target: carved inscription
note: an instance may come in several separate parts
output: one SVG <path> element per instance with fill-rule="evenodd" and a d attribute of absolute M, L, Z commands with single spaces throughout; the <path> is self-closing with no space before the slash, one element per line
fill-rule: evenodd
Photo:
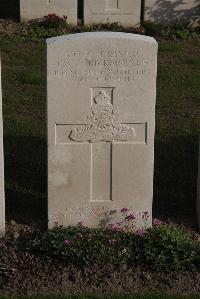
<path fill-rule="evenodd" d="M 65 211 L 60 213 L 56 213 L 56 212 L 50 215 L 50 217 L 58 220 L 62 219 L 70 217 L 69 216 L 74 218 L 79 217 L 79 219 L 80 219 L 85 216 L 89 217 L 93 216 L 98 217 L 102 217 L 106 212 L 110 210 L 113 214 L 120 210 L 122 208 L 119 206 L 115 206 L 111 209 L 107 206 L 102 205 L 101 207 L 94 207 L 90 206 L 80 207 L 71 207 L 65 208 Z"/>
<path fill-rule="evenodd" d="M 94 51 L 78 50 L 65 53 L 65 57 L 55 62 L 51 75 L 56 78 L 62 78 L 66 80 L 72 81 L 85 82 L 97 82 L 122 81 L 129 82 L 135 80 L 136 77 L 141 76 L 147 76 L 151 75 L 149 68 L 149 57 L 142 57 L 138 50 L 106 50 Z"/>
<path fill-rule="evenodd" d="M 91 108 L 93 113 L 88 117 L 90 124 L 79 127 L 72 130 L 69 137 L 74 141 L 83 142 L 88 141 L 92 142 L 103 141 L 111 142 L 115 140 L 123 141 L 127 141 L 133 137 L 135 137 L 135 132 L 134 128 L 131 128 L 125 125 L 117 124 L 117 117 L 114 113 L 114 108 L 111 102 L 111 97 L 108 96 L 104 90 L 100 90 L 99 94 L 94 98 L 94 103 Z"/>
<path fill-rule="evenodd" d="M 110 15 L 114 16 L 112 15 L 119 16 L 128 16 L 133 15 L 132 13 L 128 12 L 110 11 L 108 12 L 104 11 L 106 12 L 102 12 L 94 13 L 96 12 L 92 13 L 93 16 L 97 15 L 95 16 L 102 16 L 100 15 L 105 16 L 103 15 L 112 16 Z"/>
<path fill-rule="evenodd" d="M 86 217 L 98 217 L 100 218 L 106 216 L 104 215 L 109 215 L 114 217 L 117 213 L 119 215 L 121 214 L 120 210 L 124 207 L 119 205 L 113 206 L 112 207 L 103 205 L 100 207 L 91 206 L 77 207 L 69 207 L 65 208 L 63 212 L 55 212 L 50 214 L 49 217 L 57 221 L 64 219 L 68 219 L 69 217 L 75 219 L 79 219 L 79 220 Z M 129 206 L 129 211 L 133 211 L 135 215 L 141 218 L 144 211 L 135 211 L 135 209 L 133 206 Z"/>

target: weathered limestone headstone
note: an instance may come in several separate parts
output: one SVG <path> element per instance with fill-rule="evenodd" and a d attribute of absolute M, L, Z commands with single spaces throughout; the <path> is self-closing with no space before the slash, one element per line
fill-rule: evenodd
<path fill-rule="evenodd" d="M 52 38 L 47 40 L 47 91 L 48 113 L 48 198 L 49 228 L 56 223 L 63 225 L 72 225 L 82 221 L 90 227 L 116 222 L 123 207 L 135 212 L 138 227 L 145 225 L 141 219 L 141 213 L 145 211 L 149 212 L 151 221 L 153 186 L 154 148 L 154 129 L 156 86 L 157 56 L 157 44 L 154 38 L 124 33 L 100 32 L 96 33 L 84 33 Z"/>
<path fill-rule="evenodd" d="M 116 22 L 126 27 L 131 26 L 139 26 L 140 24 L 141 4 L 141 0 L 100 0 L 84 0 L 84 24 L 112 23 Z"/>
<path fill-rule="evenodd" d="M 64 15 L 68 16 L 67 17 L 67 22 L 73 24 L 77 24 L 77 0 L 25 0 L 20 0 L 20 17 L 21 21 L 25 21 L 39 19 L 49 14 L 55 14 L 62 17 Z"/>
<path fill-rule="evenodd" d="M 0 236 L 2 236 L 5 232 L 5 202 L 4 183 L 4 163 L 3 146 L 3 129 L 2 110 L 2 97 L 1 78 L 1 59 L 0 62 Z"/>
<path fill-rule="evenodd" d="M 197 220 L 199 229 L 200 231 L 200 138 L 199 141 L 199 152 L 198 167 L 198 172 L 197 187 Z"/>
<path fill-rule="evenodd" d="M 190 20 L 196 22 L 196 18 L 200 19 L 200 4 L 199 0 L 167 0 L 169 1 L 163 0 L 145 0 L 145 11 L 144 20 L 159 23 L 168 23 L 176 21 L 186 21 Z"/>

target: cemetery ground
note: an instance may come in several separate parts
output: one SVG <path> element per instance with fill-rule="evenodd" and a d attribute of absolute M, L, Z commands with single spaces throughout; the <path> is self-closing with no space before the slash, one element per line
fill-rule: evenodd
<path fill-rule="evenodd" d="M 108 236 L 105 240 L 105 234 L 97 230 L 89 231 L 82 226 L 65 231 L 56 230 L 51 234 L 45 233 L 47 222 L 47 184 L 46 180 L 47 166 L 46 123 L 45 71 L 46 61 L 44 37 L 47 33 L 37 28 L 29 31 L 22 25 L 9 23 L 1 23 L 0 45 L 2 61 L 5 169 L 6 205 L 7 234 L 0 242 L 0 292 L 15 294 L 60 293 L 77 294 L 88 293 L 99 294 L 156 292 L 182 294 L 200 294 L 199 241 L 200 237 L 197 231 L 195 219 L 195 210 L 200 109 L 199 96 L 200 76 L 199 72 L 200 62 L 200 40 L 192 37 L 187 39 L 187 31 L 182 30 L 182 39 L 166 39 L 158 36 L 159 48 L 156 117 L 155 159 L 154 202 L 153 215 L 169 224 L 155 227 L 150 238 L 138 235 L 138 250 L 142 249 L 140 241 L 146 240 L 152 256 L 148 256 L 150 262 L 129 264 L 118 255 L 115 262 L 111 259 L 120 251 L 113 240 L 120 240 L 124 238 L 132 242 L 129 234 L 126 235 L 106 230 Z M 82 242 L 82 238 L 90 233 L 95 234 L 93 250 L 86 259 L 84 255 L 88 243 Z M 77 240 L 77 247 L 72 247 L 73 252 L 69 250 L 71 262 L 66 250 L 68 236 Z M 112 244 L 110 254 L 105 246 L 100 244 L 102 240 L 106 242 L 110 240 Z M 104 257 L 102 265 L 91 263 L 92 259 Z M 161 239 L 165 247 L 157 251 L 154 247 Z M 185 256 L 183 265 L 178 261 L 181 255 Z M 160 264 L 156 264 L 156 259 L 160 253 Z M 184 225 L 183 229 L 175 226 Z M 79 261 L 82 267 L 74 262 Z"/>
<path fill-rule="evenodd" d="M 159 298 L 166 299 L 197 299 L 200 297 L 198 296 L 193 295 L 189 296 L 167 295 L 146 294 L 140 295 L 136 294 L 138 295 L 117 295 L 106 297 L 108 296 L 93 296 L 89 295 L 71 296 L 60 296 L 56 297 L 52 296 L 45 297 L 41 296 L 30 296 L 29 299 L 161 299 Z M 26 299 L 27 297 L 22 296 L 19 297 L 12 297 L 12 299 Z M 0 299 L 10 299 L 7 297 L 3 297 Z"/>
<path fill-rule="evenodd" d="M 192 295 L 190 296 L 181 296 L 175 295 L 177 296 L 167 295 L 158 295 L 152 294 L 148 295 L 146 294 L 140 295 L 136 294 L 138 295 L 123 295 L 105 296 L 98 296 L 84 295 L 64 296 L 29 296 L 28 298 L 31 299 L 161 299 L 159 298 L 166 299 L 199 299 L 199 296 Z M 3 299 L 27 299 L 27 297 L 28 296 L 14 296 L 12 297 L 4 296 L 0 298 Z"/>

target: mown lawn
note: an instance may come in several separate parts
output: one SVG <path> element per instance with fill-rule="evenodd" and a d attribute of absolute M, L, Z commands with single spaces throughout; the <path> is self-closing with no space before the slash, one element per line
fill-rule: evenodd
<path fill-rule="evenodd" d="M 6 209 L 7 219 L 13 219 L 22 223 L 46 223 L 46 190 L 47 186 L 46 181 L 47 166 L 46 131 L 45 68 L 46 61 L 44 41 L 33 41 L 16 35 L 15 37 L 0 37 L 0 46 L 2 59 L 3 101 L 4 125 L 5 164 L 6 194 Z M 172 217 L 176 222 L 195 223 L 195 209 L 197 170 L 198 143 L 200 116 L 200 40 L 186 40 L 184 41 L 159 41 L 157 97 L 156 118 L 155 157 L 154 209 L 154 216 L 163 218 Z"/>

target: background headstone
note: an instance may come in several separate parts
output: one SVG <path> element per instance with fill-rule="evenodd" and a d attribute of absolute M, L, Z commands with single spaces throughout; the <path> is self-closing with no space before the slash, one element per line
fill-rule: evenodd
<path fill-rule="evenodd" d="M 32 20 L 40 18 L 42 18 L 46 15 L 54 13 L 55 14 L 62 17 L 64 15 L 68 16 L 67 17 L 67 22 L 73 24 L 77 24 L 77 0 L 25 0 L 20 0 L 20 17 L 21 21 L 25 21 Z"/>
<path fill-rule="evenodd" d="M 84 24 L 112 23 L 116 22 L 124 26 L 140 26 L 141 3 L 141 0 L 100 0 L 84 0 Z"/>
<path fill-rule="evenodd" d="M 3 145 L 3 128 L 2 109 L 2 97 L 1 78 L 1 59 L 0 62 L 0 235 L 3 235 L 5 232 L 5 202 L 4 183 L 4 162 Z"/>
<path fill-rule="evenodd" d="M 120 33 L 103 32 L 77 34 L 47 39 L 47 92 L 48 114 L 48 200 L 49 228 L 56 223 L 60 225 L 75 225 L 80 221 L 91 227 L 102 226 L 110 222 L 114 223 L 119 219 L 120 209 L 127 208 L 137 215 L 137 227 L 145 226 L 141 213 L 147 211 L 150 216 L 149 220 L 151 225 L 153 185 L 154 151 L 154 140 L 157 58 L 157 42 L 152 38 L 139 35 Z"/>
<path fill-rule="evenodd" d="M 199 229 L 200 231 L 200 138 L 199 141 L 199 152 L 198 167 L 198 172 L 197 187 L 197 220 Z"/>
<path fill-rule="evenodd" d="M 195 22 L 196 18 L 200 19 L 200 4 L 199 0 L 167 0 L 169 1 L 163 0 L 145 0 L 145 11 L 144 20 L 163 24 L 164 23 L 168 23 L 176 21 L 186 21 L 190 20 Z"/>

